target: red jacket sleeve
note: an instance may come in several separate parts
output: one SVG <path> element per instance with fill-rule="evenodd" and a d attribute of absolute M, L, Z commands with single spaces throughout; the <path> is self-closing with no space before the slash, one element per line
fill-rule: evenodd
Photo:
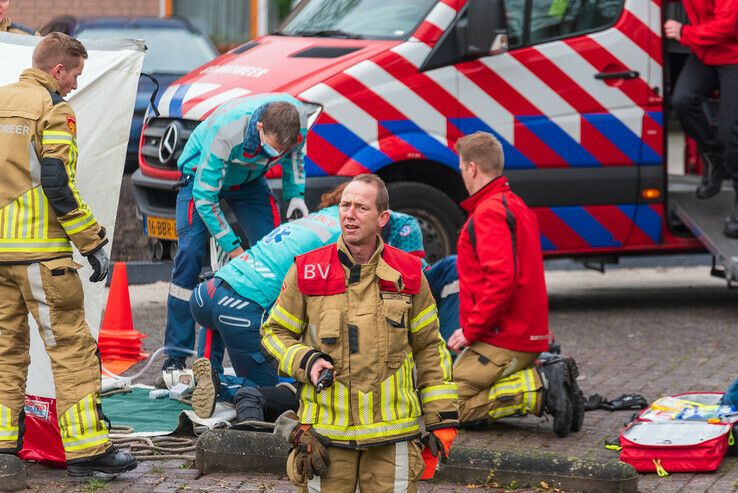
<path fill-rule="evenodd" d="M 497 327 L 512 298 L 515 285 L 516 255 L 514 255 L 512 237 L 504 210 L 495 208 L 485 208 L 474 215 L 474 229 L 476 233 L 476 252 L 482 272 L 483 282 L 475 291 L 473 308 L 466 318 L 464 329 L 464 336 L 470 343 L 479 340 L 485 332 Z"/>
<path fill-rule="evenodd" d="M 693 25 L 684 25 L 682 28 L 681 39 L 681 43 L 688 47 L 701 46 L 711 46 L 720 44 L 727 38 L 736 36 L 737 31 L 736 26 L 738 22 L 738 0 L 715 0 L 714 15 L 710 21 Z"/>

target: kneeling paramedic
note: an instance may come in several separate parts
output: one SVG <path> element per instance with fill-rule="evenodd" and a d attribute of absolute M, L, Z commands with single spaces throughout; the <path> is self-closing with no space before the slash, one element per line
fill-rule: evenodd
<path fill-rule="evenodd" d="M 29 361 L 30 334 L 28 312 L 34 317 L 51 362 L 55 385 L 57 417 L 70 475 L 87 475 L 95 472 L 118 473 L 134 469 L 138 463 L 131 454 L 117 451 L 109 442 L 109 426 L 101 408 L 100 395 L 101 383 L 99 351 L 85 319 L 82 284 L 77 271 L 81 266 L 72 260 L 72 242 L 93 268 L 92 282 L 104 281 L 109 267 L 108 256 L 103 248 L 108 242 L 105 231 L 80 196 L 75 179 L 77 160 L 76 123 L 75 113 L 63 97 L 77 87 L 77 78 L 83 70 L 87 52 L 79 41 L 61 33 L 50 33 L 39 42 L 33 53 L 32 67 L 23 71 L 19 82 L 0 88 L 0 173 L 4 180 L 0 192 L 0 353 L 0 453 L 15 454 L 22 448 L 24 429 L 24 396 Z"/>
<path fill-rule="evenodd" d="M 295 446 L 288 458 L 287 474 L 304 491 L 354 492 L 357 486 L 363 491 L 417 491 L 417 481 L 424 469 L 419 443 L 421 415 L 428 433 L 429 449 L 447 455 L 458 426 L 457 388 L 453 382 L 450 356 L 439 333 L 436 308 L 418 258 L 386 245 L 377 233 L 389 220 L 387 187 L 376 175 L 358 175 L 344 190 L 339 207 L 341 235 L 336 243 L 297 257 L 287 274 L 282 291 L 263 327 L 262 345 L 279 363 L 279 371 L 302 382 L 299 413 L 289 411 L 278 418 L 275 430 Z"/>
<path fill-rule="evenodd" d="M 244 248 L 223 214 L 218 202 L 225 201 L 232 210 L 250 245 L 254 244 L 280 223 L 279 210 L 264 177 L 269 169 L 279 163 L 282 168 L 283 197 L 289 201 L 287 217 L 294 215 L 307 216 L 308 210 L 303 199 L 305 186 L 303 159 L 303 151 L 307 130 L 307 116 L 303 104 L 286 94 L 266 94 L 235 99 L 223 104 L 194 130 L 178 160 L 178 168 L 183 176 L 176 202 L 176 226 L 179 239 L 179 252 L 175 258 L 167 303 L 167 322 L 165 332 L 166 359 L 163 370 L 184 369 L 186 353 L 176 348 L 191 350 L 195 343 L 195 323 L 189 310 L 189 300 L 200 273 L 209 235 L 232 259 L 243 254 Z"/>

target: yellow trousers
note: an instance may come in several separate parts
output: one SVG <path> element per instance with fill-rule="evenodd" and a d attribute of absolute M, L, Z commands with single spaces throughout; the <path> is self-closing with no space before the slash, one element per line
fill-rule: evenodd
<path fill-rule="evenodd" d="M 84 318 L 84 297 L 82 285 L 77 270 L 79 266 L 70 257 L 22 265 L 0 265 L 0 452 L 13 453 L 21 449 L 23 431 L 22 414 L 30 355 L 30 332 L 28 317 L 29 311 L 35 320 L 50 359 L 55 385 L 57 414 L 63 443 L 68 461 L 82 460 L 105 453 L 110 446 L 107 426 L 104 421 L 100 401 L 100 363 L 97 345 Z"/>
<path fill-rule="evenodd" d="M 336 493 L 354 493 L 358 487 L 360 492 L 369 493 L 387 492 L 400 493 L 417 493 L 417 481 L 421 476 L 425 466 L 421 454 L 420 445 L 415 441 L 403 441 L 391 444 L 357 450 L 330 446 L 328 450 L 330 462 L 327 475 L 309 480 L 298 477 L 294 469 L 294 461 L 295 449 L 289 454 L 287 468 L 288 475 L 301 493 L 315 493 L 319 492 Z"/>
<path fill-rule="evenodd" d="M 459 400 L 459 417 L 462 424 L 483 419 L 496 419 L 517 414 L 541 414 L 543 385 L 537 371 L 531 366 L 540 353 L 517 352 L 480 342 L 474 342 L 459 355 L 453 367 L 454 381 L 458 384 Z"/>

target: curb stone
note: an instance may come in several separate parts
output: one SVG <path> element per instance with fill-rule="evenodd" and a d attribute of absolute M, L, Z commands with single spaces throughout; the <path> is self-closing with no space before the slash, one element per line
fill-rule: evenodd
<path fill-rule="evenodd" d="M 606 462 L 532 451 L 528 453 L 484 450 L 462 447 L 455 447 L 452 452 L 447 463 L 442 465 L 436 475 L 437 480 L 467 484 L 477 484 L 496 483 L 501 487 L 535 487 L 544 482 L 553 488 L 560 488 L 566 492 L 621 493 L 638 493 L 638 475 L 632 466 L 615 460 Z"/>
<path fill-rule="evenodd" d="M 447 463 L 443 464 L 436 475 L 436 481 L 469 484 L 483 484 L 495 482 L 501 487 L 513 485 L 517 487 L 538 486 L 543 482 L 551 486 L 573 492 L 622 493 L 636 493 L 638 489 L 638 474 L 631 466 L 614 460 L 605 462 L 546 453 L 531 452 L 491 451 L 460 446 L 455 447 Z M 225 472 L 256 472 L 284 475 L 289 448 L 282 439 L 269 433 L 233 430 L 212 430 L 201 436 L 197 443 L 195 465 L 202 473 Z"/>

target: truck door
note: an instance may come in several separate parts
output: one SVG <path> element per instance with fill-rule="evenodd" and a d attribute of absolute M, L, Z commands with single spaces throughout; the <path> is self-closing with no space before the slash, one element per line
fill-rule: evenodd
<path fill-rule="evenodd" d="M 653 91 L 649 85 L 659 71 L 651 64 L 656 54 L 650 43 L 654 35 L 650 14 L 658 11 L 657 3 L 645 0 L 506 0 L 510 48 L 508 53 L 458 64 L 460 103 L 475 112 L 475 117 L 461 123 L 463 133 L 481 130 L 495 132 L 505 148 L 507 174 L 514 190 L 535 208 L 539 220 L 544 250 L 550 253 L 582 254 L 617 250 L 626 247 L 654 245 L 660 241 L 660 216 L 641 197 L 641 169 L 648 166 L 660 172 L 661 149 L 649 132 L 661 123 L 658 115 L 649 116 L 649 102 Z"/>

